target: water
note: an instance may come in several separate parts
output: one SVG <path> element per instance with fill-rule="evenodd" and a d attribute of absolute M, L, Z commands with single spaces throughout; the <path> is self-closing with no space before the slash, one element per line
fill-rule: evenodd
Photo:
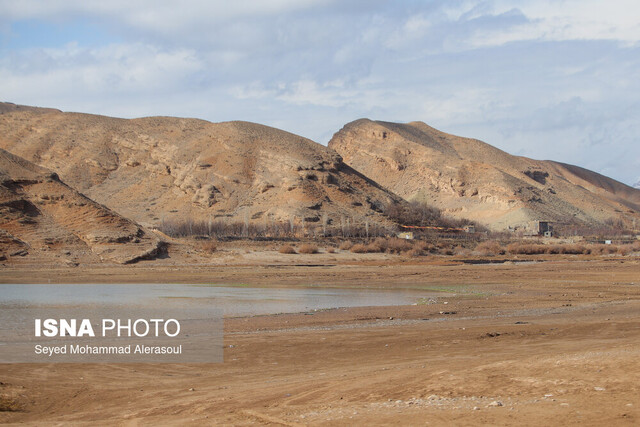
<path fill-rule="evenodd" d="M 444 295 L 428 291 L 406 290 L 384 290 L 307 287 L 303 288 L 261 288 L 203 285 L 167 284 L 112 284 L 14 285 L 0 284 L 0 307 L 69 306 L 112 305 L 123 307 L 129 306 L 162 307 L 214 307 L 221 310 L 225 316 L 243 316 L 303 312 L 315 310 L 343 307 L 410 305 L 424 298 Z"/>

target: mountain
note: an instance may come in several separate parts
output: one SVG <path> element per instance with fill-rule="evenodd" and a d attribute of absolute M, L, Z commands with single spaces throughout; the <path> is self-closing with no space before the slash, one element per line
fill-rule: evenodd
<path fill-rule="evenodd" d="M 635 187 L 633 188 L 640 189 L 640 180 L 632 186 Z"/>
<path fill-rule="evenodd" d="M 2 258 L 33 255 L 58 258 L 62 257 L 69 263 L 80 261 L 109 261 L 121 263 L 129 263 L 156 256 L 163 250 L 163 243 L 154 235 L 133 222 L 122 217 L 105 207 L 89 199 L 63 183 L 56 174 L 10 153 L 0 148 L 0 253 Z"/>
<path fill-rule="evenodd" d="M 328 145 L 343 157 L 345 163 L 407 200 L 423 201 L 441 209 L 450 216 L 474 220 L 496 230 L 512 228 L 524 229 L 533 221 L 595 225 L 612 218 L 629 223 L 635 218 L 640 218 L 640 191 L 614 180 L 580 167 L 551 161 L 541 161 L 511 155 L 479 140 L 460 137 L 441 132 L 421 122 L 403 124 L 361 119 L 348 124 L 335 134 Z"/>
<path fill-rule="evenodd" d="M 380 212 L 382 206 L 402 200 L 346 165 L 338 154 L 324 146 L 294 134 L 254 123 L 240 122 L 213 123 L 201 120 L 165 117 L 153 117 L 130 120 L 5 104 L 0 104 L 0 147 L 58 173 L 63 180 L 89 197 L 127 217 L 150 226 L 156 226 L 165 220 L 197 220 L 218 219 L 254 222 L 304 220 L 309 223 L 322 221 L 325 213 L 329 223 L 337 224 L 344 218 L 388 224 L 387 220 Z"/>

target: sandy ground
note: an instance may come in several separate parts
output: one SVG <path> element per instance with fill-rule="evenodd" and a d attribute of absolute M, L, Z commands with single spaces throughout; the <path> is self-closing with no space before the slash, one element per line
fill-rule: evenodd
<path fill-rule="evenodd" d="M 255 263 L 250 254 L 196 267 L 168 260 L 124 267 L 96 266 L 68 268 L 11 265 L 0 271 L 1 282 L 156 282 L 203 282 L 265 286 L 338 286 L 380 288 L 413 288 L 443 291 L 443 296 L 417 306 L 339 309 L 307 313 L 225 319 L 225 363 L 200 365 L 0 365 L 0 422 L 33 425 L 256 425 L 639 425 L 640 417 L 640 259 L 615 257 L 598 259 L 566 258 L 543 262 L 471 265 L 451 260 L 414 260 L 383 256 L 353 259 L 345 255 L 298 256 L 293 259 L 278 255 Z"/>

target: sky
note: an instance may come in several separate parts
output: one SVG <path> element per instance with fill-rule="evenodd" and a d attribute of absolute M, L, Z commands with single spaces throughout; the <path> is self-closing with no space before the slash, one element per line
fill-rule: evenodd
<path fill-rule="evenodd" d="M 162 115 L 199 118 L 211 121 L 245 120 L 280 128 L 325 144 L 345 124 L 359 118 L 403 122 L 419 120 L 445 132 L 480 139 L 513 154 L 577 164 L 631 185 L 640 181 L 640 3 L 636 0 L 499 0 L 478 1 L 450 0 L 233 0 L 108 0 L 0 0 L 0 101 L 127 118 Z"/>

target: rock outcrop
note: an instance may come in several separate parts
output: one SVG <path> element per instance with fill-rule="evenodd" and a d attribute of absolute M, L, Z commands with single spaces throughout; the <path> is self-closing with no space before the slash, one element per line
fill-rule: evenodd
<path fill-rule="evenodd" d="M 538 220 L 593 225 L 612 219 L 621 220 L 628 224 L 640 217 L 640 191 L 609 178 L 579 167 L 551 161 L 539 161 L 511 155 L 481 141 L 443 133 L 421 122 L 402 124 L 361 119 L 345 125 L 329 142 L 329 146 L 341 155 L 347 164 L 405 199 L 422 201 L 439 208 L 450 216 L 474 220 L 496 230 L 512 228 L 524 229 L 530 222 Z"/>
<path fill-rule="evenodd" d="M 101 261 L 128 263 L 157 256 L 163 249 L 163 242 L 151 232 L 82 195 L 62 182 L 56 174 L 10 153 L 0 148 L 0 252 L 5 259 L 30 255 L 61 258 L 66 263 Z"/>

